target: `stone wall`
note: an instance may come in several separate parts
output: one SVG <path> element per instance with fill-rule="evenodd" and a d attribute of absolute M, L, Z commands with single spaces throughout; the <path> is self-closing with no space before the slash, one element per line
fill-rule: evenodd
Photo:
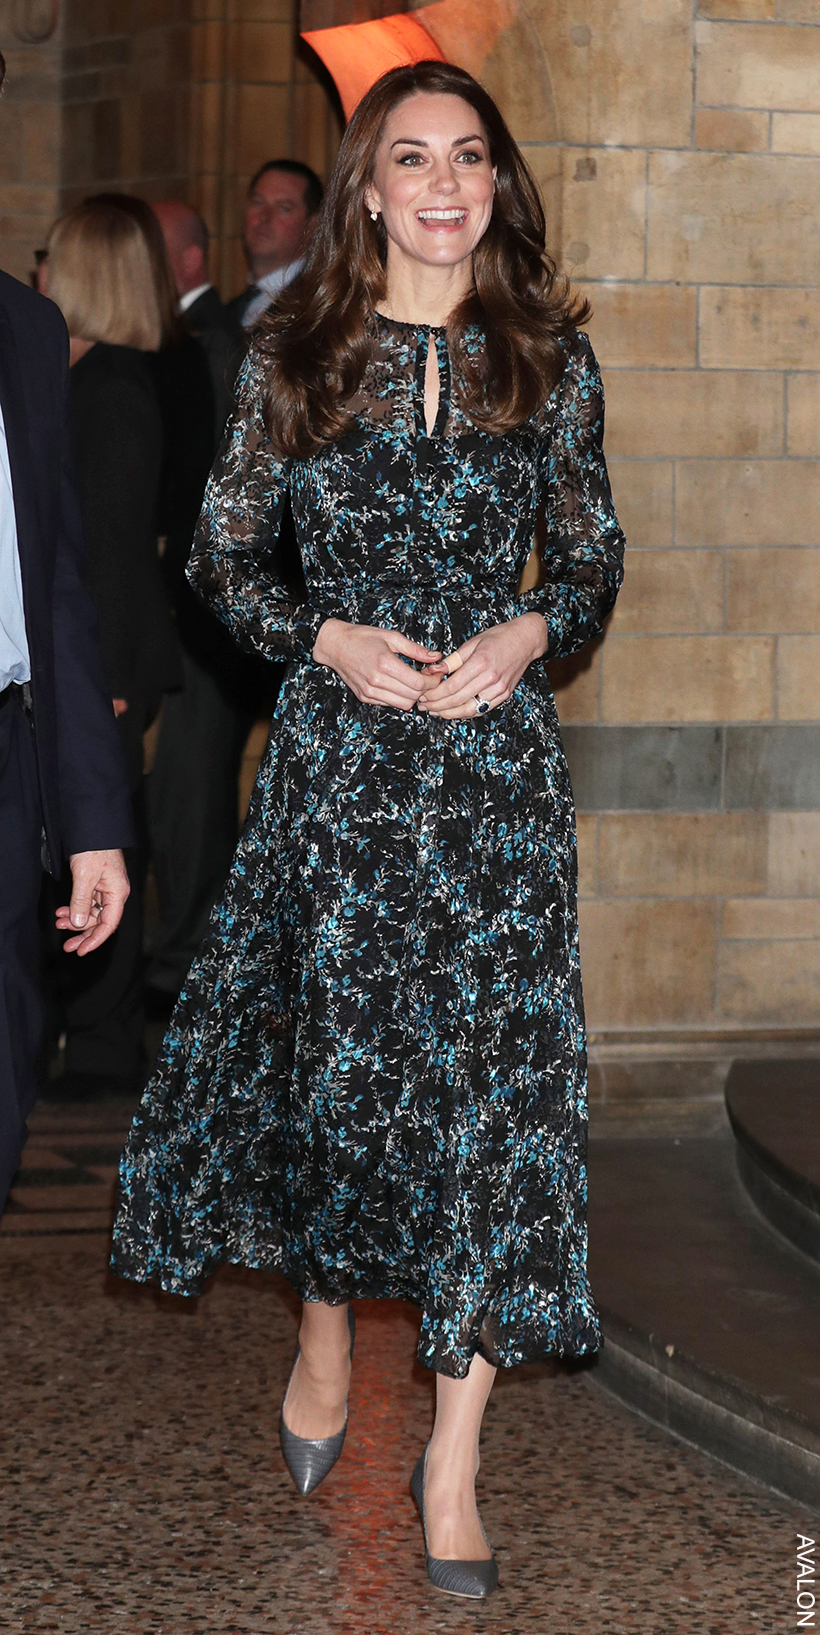
<path fill-rule="evenodd" d="M 7 63 L 7 79 L 0 106 L 0 267 L 25 281 L 33 264 L 33 249 L 42 245 L 59 206 L 59 182 L 62 115 L 61 110 L 62 24 L 41 40 L 22 39 L 18 31 L 21 9 L 15 0 L 0 0 L 0 46 Z"/>
<path fill-rule="evenodd" d="M 204 211 L 213 235 L 213 272 L 227 294 L 244 283 L 240 217 L 248 180 L 256 166 L 272 156 L 303 158 L 325 177 L 332 165 L 342 128 L 334 90 L 313 54 L 298 44 L 298 0 L 63 0 L 56 29 L 47 40 L 23 42 L 14 33 L 14 21 L 22 11 L 41 12 L 51 0 L 0 0 L 0 43 L 8 60 L 8 82 L 0 113 L 0 265 L 27 279 L 35 246 L 41 245 L 56 214 L 90 192 L 108 188 L 131 191 L 149 199 L 185 197 Z"/>
<path fill-rule="evenodd" d="M 630 545 L 624 589 L 605 641 L 587 655 L 558 696 L 581 816 L 582 934 L 587 1000 L 592 1028 L 608 1030 L 815 1028 L 820 1020 L 820 104 L 820 4 L 812 0 L 659 0 L 526 0 L 549 66 L 558 126 L 558 143 L 529 148 L 534 165 L 546 179 L 563 261 L 593 300 L 592 339 L 604 368 L 608 404 L 607 447 L 616 497 Z"/>

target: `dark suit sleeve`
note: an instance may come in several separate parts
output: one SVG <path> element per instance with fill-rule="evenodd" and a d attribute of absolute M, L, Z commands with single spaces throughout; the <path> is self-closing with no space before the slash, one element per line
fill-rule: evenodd
<path fill-rule="evenodd" d="M 111 700 L 99 653 L 97 623 L 92 603 L 81 579 L 82 531 L 74 479 L 68 409 L 68 364 L 66 339 L 63 350 L 61 386 L 65 411 L 62 457 L 59 536 L 57 546 L 53 606 L 59 784 L 64 849 L 68 855 L 83 851 L 116 848 L 133 844 L 134 836 L 130 796 Z"/>

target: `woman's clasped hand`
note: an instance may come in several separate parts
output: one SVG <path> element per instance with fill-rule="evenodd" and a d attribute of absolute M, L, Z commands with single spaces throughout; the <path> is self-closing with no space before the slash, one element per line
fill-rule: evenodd
<path fill-rule="evenodd" d="M 329 619 L 320 628 L 313 654 L 316 661 L 333 669 L 363 703 L 409 710 L 415 707 L 445 719 L 467 719 L 478 714 L 478 700 L 483 700 L 493 709 L 509 699 L 530 663 L 547 652 L 547 624 L 539 613 L 527 613 L 469 638 L 457 651 L 459 664 L 454 666 L 452 657 L 426 648 L 395 631 Z M 423 664 L 421 671 L 412 668 L 407 659 Z"/>

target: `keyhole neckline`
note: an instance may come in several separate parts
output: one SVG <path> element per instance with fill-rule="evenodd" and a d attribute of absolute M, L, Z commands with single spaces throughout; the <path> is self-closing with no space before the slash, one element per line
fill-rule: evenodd
<path fill-rule="evenodd" d="M 444 329 L 429 326 L 417 326 L 414 388 L 416 431 L 418 439 L 426 444 L 443 436 L 449 414 L 451 382 L 450 362 Z M 426 411 L 426 385 L 428 358 L 434 352 L 438 369 L 438 399 L 432 427 L 428 429 Z"/>

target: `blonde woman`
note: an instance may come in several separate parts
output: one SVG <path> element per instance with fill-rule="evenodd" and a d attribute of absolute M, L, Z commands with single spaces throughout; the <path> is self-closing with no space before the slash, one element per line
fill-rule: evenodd
<path fill-rule="evenodd" d="M 49 244 L 49 295 L 63 311 L 71 339 L 71 405 L 80 502 L 87 543 L 86 577 L 98 610 L 103 658 L 127 758 L 138 834 L 145 832 L 142 808 L 142 733 L 157 711 L 163 691 L 180 683 L 176 641 L 161 578 L 157 546 L 156 506 L 162 455 L 162 419 L 146 357 L 158 349 L 162 336 L 161 298 L 144 232 L 127 208 L 110 199 L 91 198 L 67 214 L 54 227 Z M 139 848 L 131 858 L 132 894 L 117 937 L 74 970 L 58 965 L 67 1039 L 66 1072 L 53 1089 L 65 1098 L 132 1090 L 143 1070 L 140 966 L 142 925 L 140 882 L 144 871 Z"/>

